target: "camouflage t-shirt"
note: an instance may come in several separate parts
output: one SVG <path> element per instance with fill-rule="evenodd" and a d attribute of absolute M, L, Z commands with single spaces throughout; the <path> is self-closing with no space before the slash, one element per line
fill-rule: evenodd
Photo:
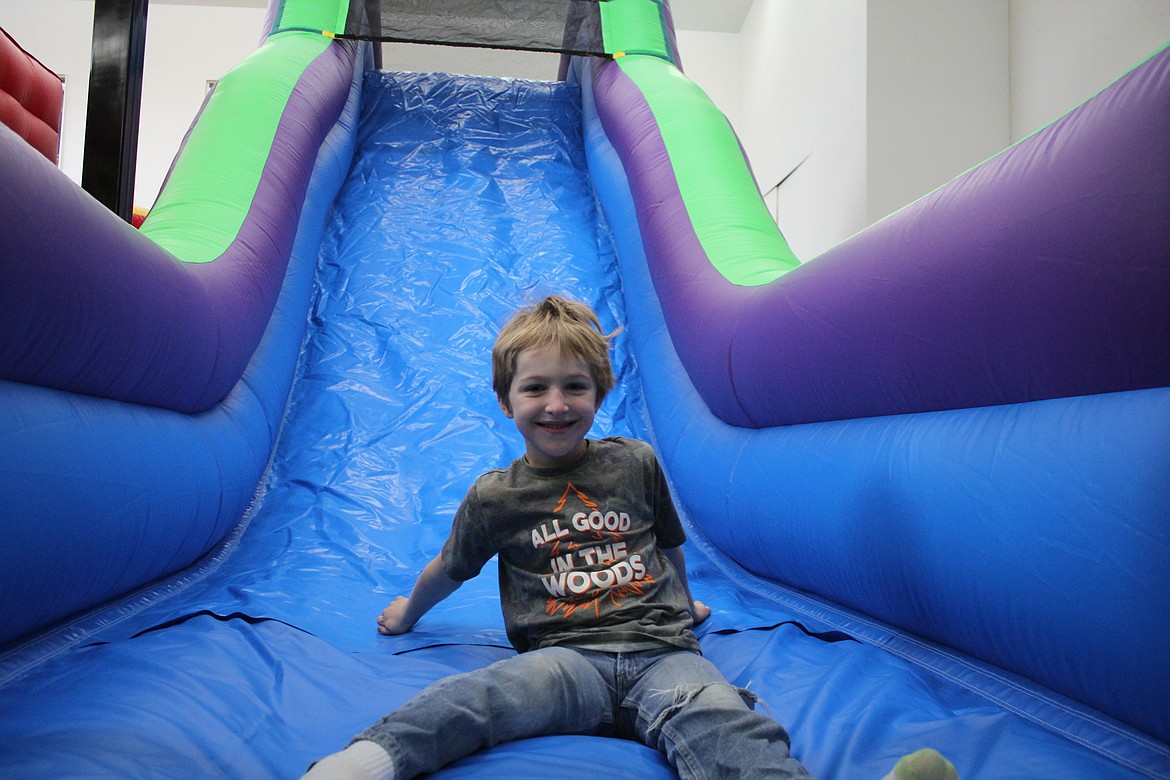
<path fill-rule="evenodd" d="M 679 546 L 686 540 L 664 476 L 651 447 L 640 441 L 616 437 L 589 441 L 585 456 L 567 469 L 537 469 L 518 458 L 508 469 L 490 471 L 476 480 L 456 513 L 450 535 L 441 551 L 445 573 L 460 582 L 473 577 L 498 553 L 501 602 L 508 638 L 519 652 L 557 644 L 614 652 L 629 652 L 666 646 L 697 650 L 688 600 L 677 572 L 661 550 Z"/>

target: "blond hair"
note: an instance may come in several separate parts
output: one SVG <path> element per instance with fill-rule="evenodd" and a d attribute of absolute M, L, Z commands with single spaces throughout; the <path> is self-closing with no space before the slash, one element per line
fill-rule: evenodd
<path fill-rule="evenodd" d="M 600 404 L 616 383 L 608 353 L 610 340 L 619 330 L 606 334 L 593 310 L 585 304 L 569 300 L 557 295 L 550 295 L 542 301 L 521 309 L 501 329 L 492 350 L 493 388 L 501 403 L 509 407 L 508 396 L 515 373 L 519 353 L 529 349 L 556 349 L 560 354 L 583 359 L 588 366 L 596 388 L 596 404 Z"/>

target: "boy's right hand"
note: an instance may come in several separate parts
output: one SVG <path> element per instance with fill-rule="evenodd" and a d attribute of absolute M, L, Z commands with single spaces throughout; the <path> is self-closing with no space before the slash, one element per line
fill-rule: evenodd
<path fill-rule="evenodd" d="M 452 579 L 445 572 L 440 554 L 426 565 L 417 580 L 409 598 L 399 596 L 387 606 L 377 620 L 379 632 L 384 635 L 398 635 L 410 631 L 415 623 L 433 607 L 460 587 L 463 582 Z"/>
<path fill-rule="evenodd" d="M 379 633 L 386 635 L 396 635 L 405 633 L 411 630 L 413 624 L 407 622 L 406 613 L 409 602 L 406 597 L 399 596 L 388 605 L 377 619 Z"/>

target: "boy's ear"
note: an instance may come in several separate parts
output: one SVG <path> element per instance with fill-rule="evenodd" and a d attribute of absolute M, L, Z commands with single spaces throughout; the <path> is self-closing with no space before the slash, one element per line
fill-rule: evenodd
<path fill-rule="evenodd" d="M 505 398 L 497 396 L 497 400 L 504 415 L 509 419 L 513 419 L 513 413 L 508 402 Z"/>

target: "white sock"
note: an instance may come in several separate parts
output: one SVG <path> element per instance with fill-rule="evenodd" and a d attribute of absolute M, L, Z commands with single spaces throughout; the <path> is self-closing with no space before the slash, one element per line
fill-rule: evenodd
<path fill-rule="evenodd" d="M 359 740 L 341 751 L 330 755 L 319 761 L 304 775 L 302 780 L 394 780 L 394 767 L 390 755 L 373 741 Z"/>

